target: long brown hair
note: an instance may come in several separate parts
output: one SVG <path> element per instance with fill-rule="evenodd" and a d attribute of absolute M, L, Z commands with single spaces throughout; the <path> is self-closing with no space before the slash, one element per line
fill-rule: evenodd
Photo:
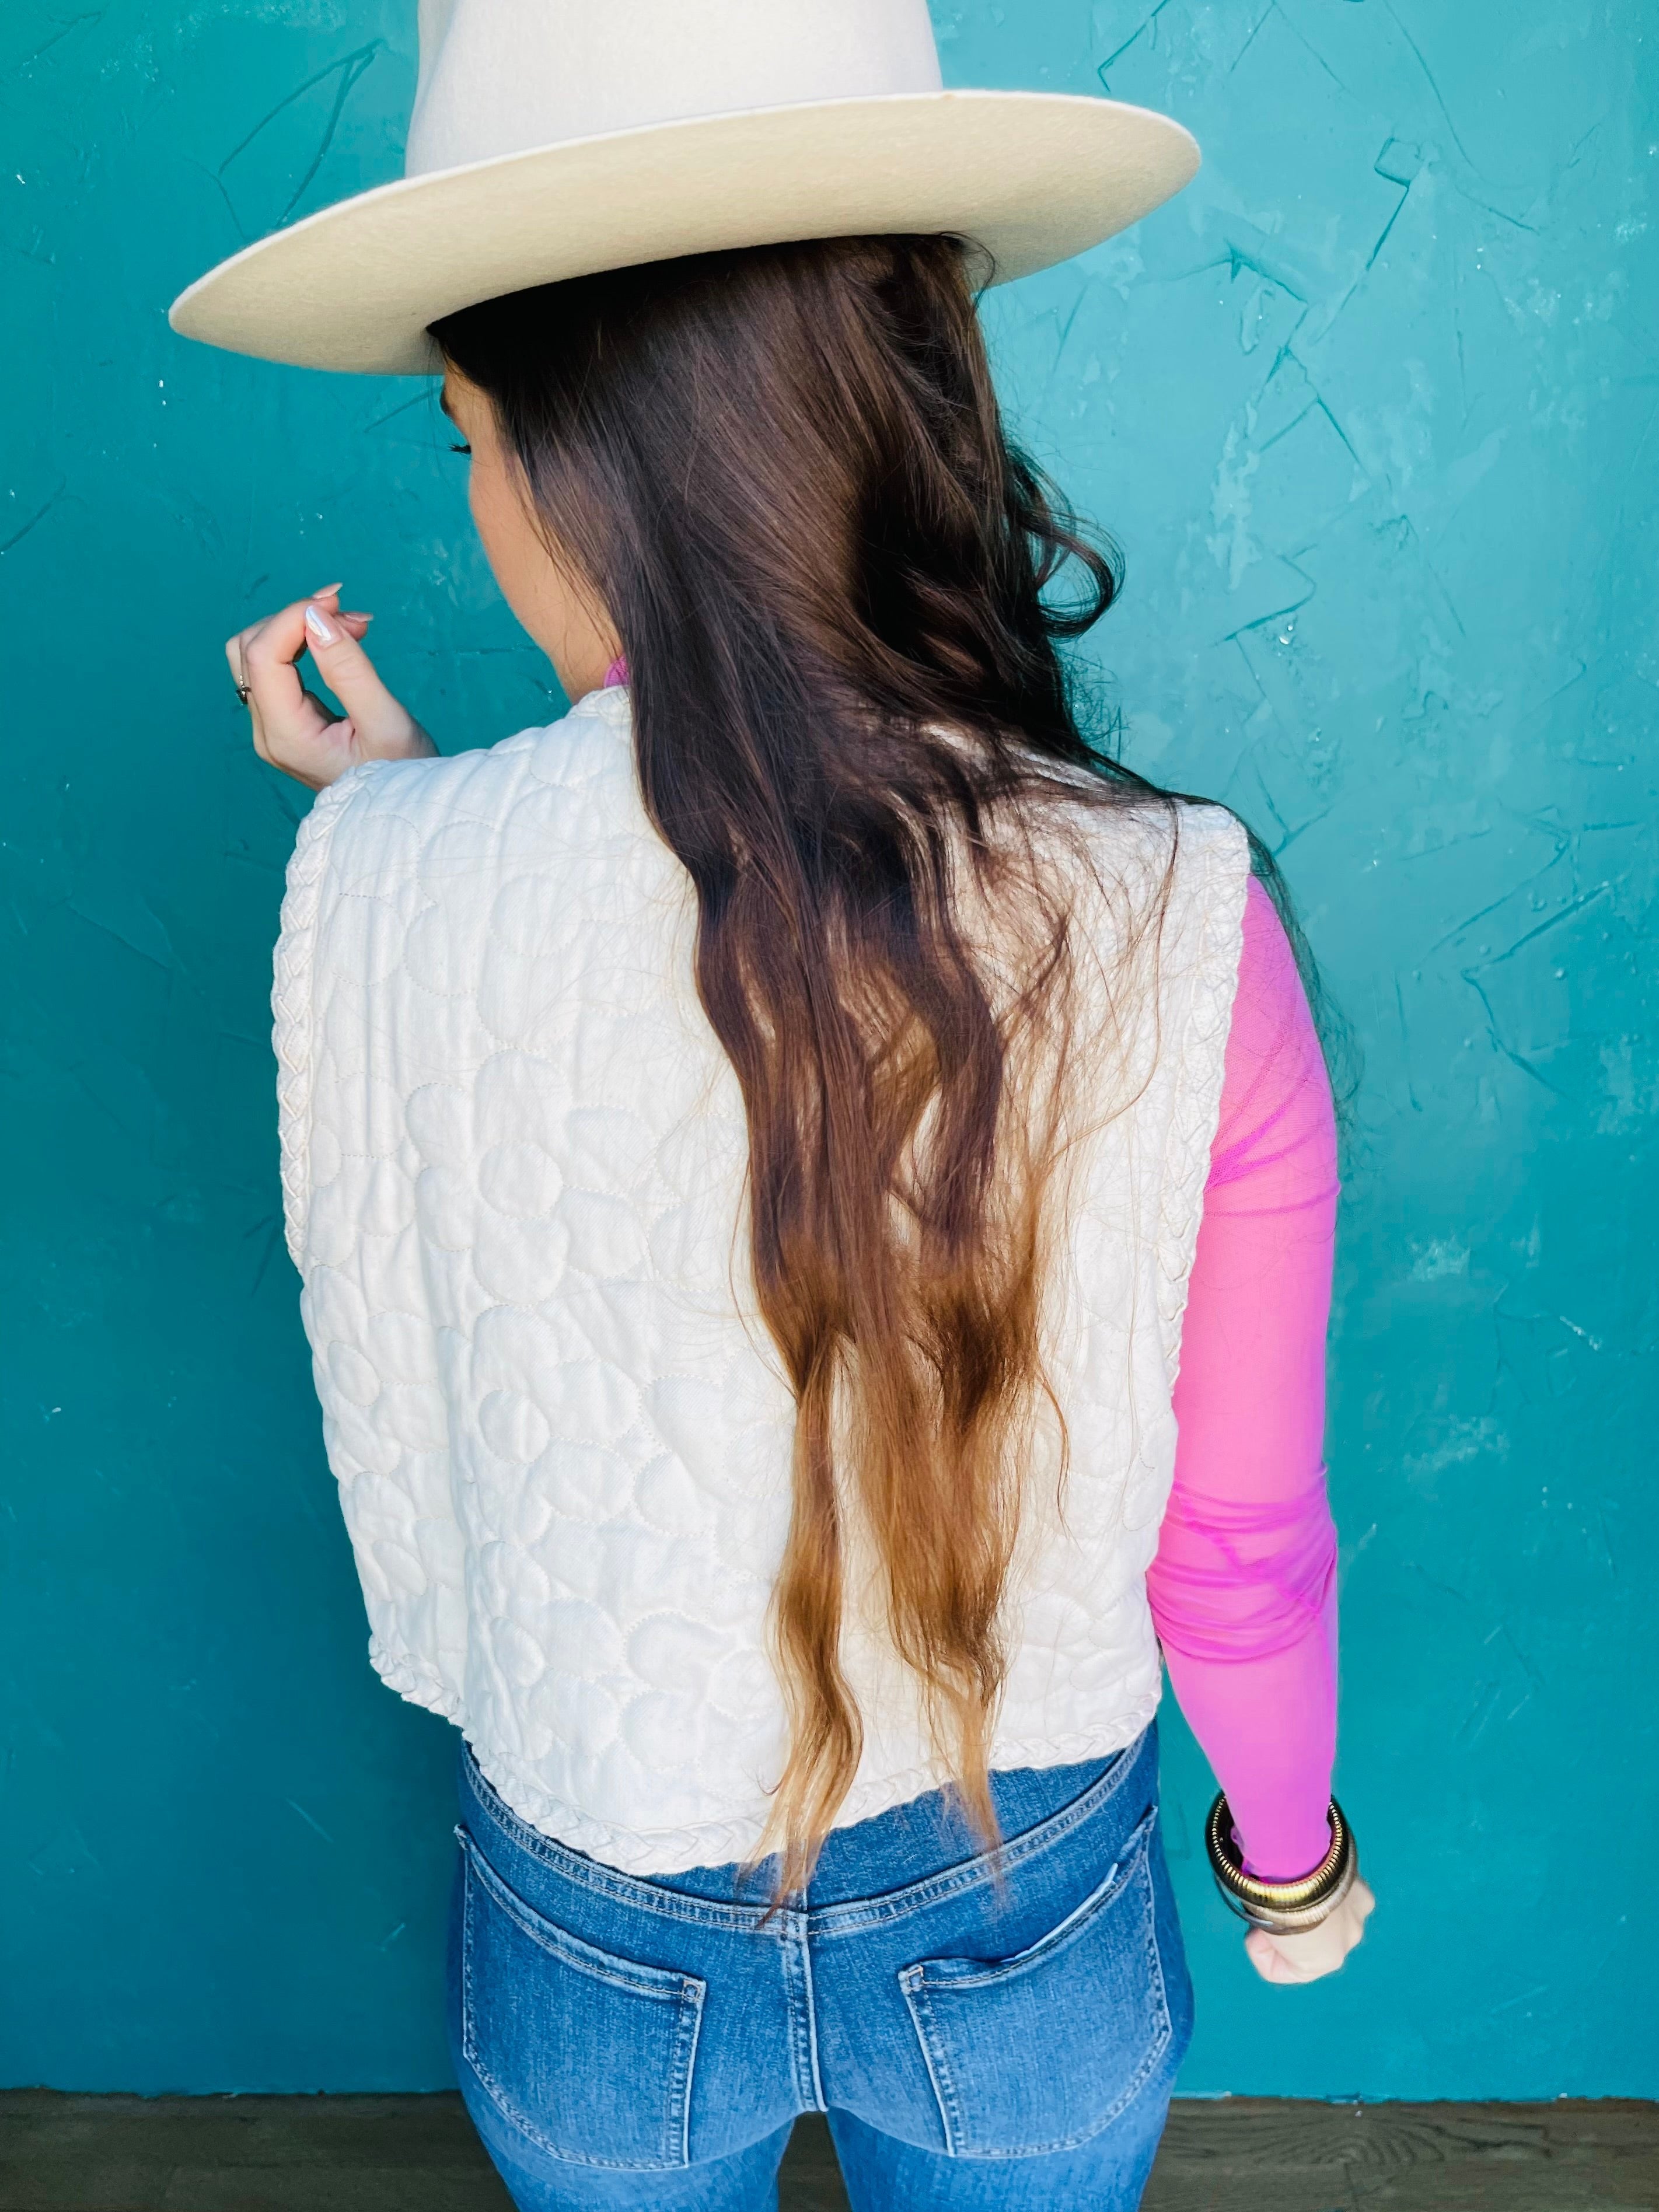
<path fill-rule="evenodd" d="M 999 1620 L 1019 1526 L 1022 1446 L 1045 1394 L 1039 1323 L 1075 957 L 1066 905 L 1029 829 L 1049 800 L 1170 809 L 1165 797 L 1084 740 L 1055 642 L 1088 629 L 1115 596 L 1115 568 L 1005 436 L 959 242 L 909 237 L 823 241 L 724 253 L 609 273 L 484 303 L 434 326 L 447 360 L 490 397 L 552 550 L 575 566 L 616 624 L 630 669 L 639 780 L 648 813 L 696 887 L 697 989 L 743 1089 L 750 1146 L 748 1237 L 755 1294 L 796 1399 L 793 1513 L 770 1622 L 791 1740 L 767 1835 L 783 1845 L 779 1893 L 802 1882 L 860 1763 L 862 1723 L 842 1663 L 850 1553 L 863 1544 L 885 1634 L 914 1676 L 935 1745 L 981 1832 L 994 1837 L 987 1758 L 1007 1657 Z"/>

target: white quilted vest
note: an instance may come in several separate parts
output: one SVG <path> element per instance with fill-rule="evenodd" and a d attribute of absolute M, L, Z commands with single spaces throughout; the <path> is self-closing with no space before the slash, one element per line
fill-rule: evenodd
<path fill-rule="evenodd" d="M 695 905 L 684 872 L 647 822 L 635 779 L 627 692 L 592 693 L 562 722 L 455 758 L 360 767 L 319 797 L 289 868 L 274 994 L 287 1218 L 328 1446 L 366 1597 L 373 1663 L 394 1690 L 458 1723 L 503 1799 L 537 1829 L 629 1872 L 668 1872 L 744 1857 L 758 1841 L 786 1749 L 783 1709 L 765 1644 L 765 1616 L 788 1516 L 793 1403 L 748 1296 L 743 1211 L 746 1149 L 742 1099 L 691 981 Z M 1055 1273 L 1047 1363 L 1070 1434 L 1063 1514 L 1040 1480 L 1008 1601 L 1012 1662 L 992 1755 L 999 1768 L 1093 1759 L 1133 1741 L 1158 1705 L 1161 1667 L 1143 1586 L 1173 1472 L 1172 1380 L 1222 1078 L 1249 865 L 1243 831 L 1219 809 L 1182 808 L 1157 983 L 1138 1030 L 1139 1095 L 1093 1142 Z M 878 1813 L 940 1782 L 904 1672 L 855 1618 L 846 1640 L 866 1744 L 842 1823 Z M 1169 836 L 1127 814 L 1100 822 L 1107 868 L 1163 860 Z"/>

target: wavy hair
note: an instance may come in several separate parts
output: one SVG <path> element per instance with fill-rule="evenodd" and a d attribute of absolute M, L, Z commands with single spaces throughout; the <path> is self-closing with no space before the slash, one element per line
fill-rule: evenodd
<path fill-rule="evenodd" d="M 1103 615 L 1117 590 L 1111 550 L 1090 538 L 1005 435 L 960 241 L 886 236 L 782 245 L 632 268 L 514 295 L 455 313 L 433 326 L 446 360 L 489 398 L 547 544 L 608 611 L 630 668 L 638 776 L 647 811 L 696 889 L 696 985 L 743 1091 L 750 1146 L 747 1233 L 755 1296 L 796 1401 L 792 1514 L 769 1622 L 791 1732 L 763 1849 L 780 1848 L 779 1896 L 802 1884 L 860 1764 L 863 1725 L 842 1661 L 855 1557 L 886 1637 L 913 1676 L 935 1748 L 981 1834 L 995 1838 L 988 1757 L 1007 1657 L 1001 1613 L 1019 1529 L 1025 1443 L 1045 1402 L 1041 1309 L 1076 1000 L 1071 902 L 1041 824 L 1106 806 L 1174 811 L 1169 799 L 1084 739 L 1057 647 Z"/>

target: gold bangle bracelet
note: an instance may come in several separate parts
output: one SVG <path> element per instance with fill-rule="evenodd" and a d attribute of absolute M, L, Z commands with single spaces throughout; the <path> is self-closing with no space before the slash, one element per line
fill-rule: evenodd
<path fill-rule="evenodd" d="M 1297 1932 L 1319 1924 L 1334 1911 L 1351 1889 L 1357 1870 L 1357 1855 L 1352 1831 L 1333 1796 L 1327 1814 L 1331 1841 L 1324 1858 L 1308 1875 L 1289 1882 L 1267 1882 L 1247 1874 L 1231 1831 L 1231 1817 L 1224 1792 L 1218 1793 L 1210 1809 L 1206 1832 L 1206 1850 L 1219 1890 L 1232 1911 L 1253 1923 L 1279 1932 Z"/>

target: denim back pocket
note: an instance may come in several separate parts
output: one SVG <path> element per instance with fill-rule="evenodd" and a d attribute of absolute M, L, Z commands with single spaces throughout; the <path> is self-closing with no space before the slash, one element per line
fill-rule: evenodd
<path fill-rule="evenodd" d="M 1104 1879 L 1064 1921 L 1026 1950 L 1000 1960 L 930 1959 L 904 1967 L 898 1977 L 933 2082 L 950 2154 L 985 2158 L 1024 2156 L 1068 2149 L 1096 2136 L 1127 2107 L 1153 2072 L 1172 2040 L 1170 2013 L 1155 1936 L 1153 1893 L 1148 1854 L 1155 1808 L 1134 1829 Z"/>
<path fill-rule="evenodd" d="M 505 2118 L 546 2153 L 562 2160 L 625 2170 L 660 2170 L 688 2164 L 691 2079 L 706 1985 L 697 1976 L 625 1961 L 576 1939 L 532 1909 L 501 1881 L 465 1829 L 457 1829 L 464 1856 L 461 1936 L 461 2040 L 464 2057 Z"/>

